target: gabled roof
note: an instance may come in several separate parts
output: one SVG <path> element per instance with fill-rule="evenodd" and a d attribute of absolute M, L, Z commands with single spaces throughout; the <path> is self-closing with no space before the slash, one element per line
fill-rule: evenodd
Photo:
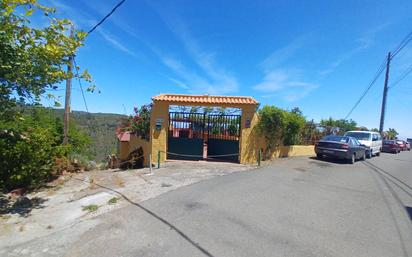
<path fill-rule="evenodd" d="M 117 137 L 119 141 L 124 142 L 129 142 L 130 140 L 131 135 L 130 132 L 126 131 L 127 132 L 123 132 L 117 133 Z"/>
<path fill-rule="evenodd" d="M 218 104 L 239 105 L 256 105 L 259 103 L 255 99 L 251 97 L 241 96 L 222 96 L 200 95 L 195 95 L 173 94 L 160 94 L 152 98 L 153 101 L 165 101 L 173 103 L 174 102 L 178 103 L 181 102 L 185 103 L 202 104 L 215 104 L 220 105 Z"/>

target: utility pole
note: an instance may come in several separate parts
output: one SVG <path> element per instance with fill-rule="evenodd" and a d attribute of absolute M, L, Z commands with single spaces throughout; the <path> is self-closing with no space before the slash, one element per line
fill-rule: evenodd
<path fill-rule="evenodd" d="M 64 131 L 63 144 L 68 144 L 69 124 L 70 108 L 71 96 L 72 76 L 73 56 L 70 56 L 68 60 L 67 72 L 69 76 L 67 80 L 66 81 L 66 87 L 65 102 L 64 123 Z M 72 39 L 74 35 L 74 30 L 72 27 L 71 34 Z"/>
<path fill-rule="evenodd" d="M 388 90 L 388 85 L 389 75 L 391 56 L 391 52 L 389 52 L 387 58 L 386 70 L 385 79 L 384 85 L 382 102 L 381 113 L 379 131 L 381 135 L 383 135 L 384 123 L 386 107 L 387 94 Z"/>

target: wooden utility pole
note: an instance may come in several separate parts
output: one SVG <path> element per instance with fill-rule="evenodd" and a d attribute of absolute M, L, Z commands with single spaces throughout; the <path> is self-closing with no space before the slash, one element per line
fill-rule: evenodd
<path fill-rule="evenodd" d="M 382 102 L 381 113 L 379 131 L 381 135 L 383 135 L 384 123 L 386 107 L 387 94 L 388 90 L 388 85 L 389 75 L 391 56 L 391 52 L 389 52 L 387 58 L 386 70 L 385 79 L 384 85 Z"/>
<path fill-rule="evenodd" d="M 64 123 L 64 131 L 63 144 L 68 144 L 69 129 L 70 109 L 71 96 L 72 76 L 73 56 L 70 56 L 68 61 L 67 72 L 69 76 L 69 77 L 66 81 L 66 87 L 65 102 Z M 74 30 L 72 27 L 71 36 L 72 38 L 74 35 Z"/>

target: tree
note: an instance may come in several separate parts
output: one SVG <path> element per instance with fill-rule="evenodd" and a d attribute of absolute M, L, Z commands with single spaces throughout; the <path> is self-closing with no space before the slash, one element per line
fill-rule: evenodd
<path fill-rule="evenodd" d="M 357 126 L 357 123 L 351 119 L 352 120 L 348 120 L 342 119 L 336 120 L 330 117 L 330 118 L 325 120 L 323 119 L 320 121 L 320 125 L 324 126 L 327 134 L 330 134 L 335 133 L 341 135 L 342 135 L 346 132 L 352 130 L 356 130 Z"/>
<path fill-rule="evenodd" d="M 81 75 L 77 75 L 78 66 L 73 68 L 74 73 L 67 71 L 67 67 L 70 63 L 69 59 L 73 56 L 78 48 L 82 46 L 86 33 L 76 30 L 72 30 L 72 22 L 66 19 L 59 19 L 52 17 L 54 9 L 48 8 L 40 4 L 35 0 L 1 0 L 0 5 L 0 149 L 2 149 L 0 156 L 0 189 L 9 190 L 19 186 L 31 188 L 41 185 L 62 170 L 55 165 L 57 160 L 62 160 L 66 163 L 71 154 L 82 152 L 89 139 L 71 127 L 70 144 L 62 147 L 62 121 L 53 119 L 47 115 L 37 111 L 30 114 L 21 113 L 17 107 L 17 103 L 25 105 L 29 102 L 35 104 L 39 102 L 41 96 L 45 95 L 47 90 L 57 90 L 57 84 L 69 78 L 78 77 L 91 81 L 90 75 L 85 70 Z M 48 24 L 41 27 L 35 27 L 30 24 L 33 13 L 45 16 L 48 20 Z M 65 169 L 65 164 L 60 166 Z M 52 93 L 47 96 L 53 97 Z M 89 90 L 93 90 L 92 86 Z"/>
<path fill-rule="evenodd" d="M 285 115 L 284 111 L 274 106 L 270 106 L 266 105 L 259 112 L 260 118 L 257 127 L 259 131 L 264 137 L 267 145 L 266 149 L 267 153 L 273 150 L 278 146 L 279 146 L 282 140 L 283 129 L 285 125 Z"/>
<path fill-rule="evenodd" d="M 305 118 L 303 116 L 301 111 L 296 112 L 290 111 L 292 112 L 286 112 L 285 110 L 285 126 L 283 130 L 283 144 L 286 145 L 290 145 L 299 144 L 301 140 L 300 136 L 305 126 L 306 122 Z"/>
<path fill-rule="evenodd" d="M 394 128 L 390 128 L 384 133 L 386 138 L 390 140 L 397 139 L 397 137 L 399 134 Z"/>
<path fill-rule="evenodd" d="M 120 133 L 121 132 L 128 131 L 142 138 L 143 139 L 149 140 L 150 138 L 150 120 L 152 105 L 150 104 L 148 105 L 144 105 L 139 108 L 135 107 L 134 110 L 134 115 L 129 116 L 128 120 L 124 120 L 118 129 Z"/>
<path fill-rule="evenodd" d="M 24 102 L 28 100 L 38 102 L 47 89 L 57 89 L 57 84 L 68 78 L 77 76 L 75 74 L 66 72 L 66 66 L 69 65 L 69 57 L 74 55 L 77 49 L 82 46 L 86 33 L 74 29 L 72 38 L 69 31 L 72 29 L 72 22 L 67 19 L 58 19 L 52 17 L 54 10 L 41 5 L 35 0 L 1 0 L 0 5 L 0 96 L 0 117 L 6 117 L 10 118 L 12 108 L 15 102 L 19 101 Z M 30 18 L 36 11 L 49 18 L 49 24 L 41 28 L 34 28 L 30 23 Z M 91 79 L 86 70 L 80 77 L 89 81 Z"/>

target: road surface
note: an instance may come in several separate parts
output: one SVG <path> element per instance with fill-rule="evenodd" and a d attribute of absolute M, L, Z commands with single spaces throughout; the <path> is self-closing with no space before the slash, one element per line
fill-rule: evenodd
<path fill-rule="evenodd" d="M 350 256 L 399 257 L 412 256 L 412 210 L 412 152 L 403 152 L 397 155 L 383 154 L 365 162 L 357 162 L 353 165 L 332 161 L 322 161 L 305 157 L 275 160 L 272 164 L 257 170 L 218 177 L 176 190 L 139 204 L 131 202 L 129 206 L 97 217 L 92 220 L 21 245 L 11 246 L 3 250 L 3 256 L 114 256 L 300 256 Z"/>

